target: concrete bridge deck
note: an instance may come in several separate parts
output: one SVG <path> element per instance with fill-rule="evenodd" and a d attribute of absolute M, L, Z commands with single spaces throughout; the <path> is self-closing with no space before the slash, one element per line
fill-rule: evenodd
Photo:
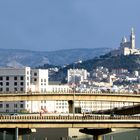
<path fill-rule="evenodd" d="M 40 128 L 140 128 L 140 116 L 116 116 L 112 117 L 108 116 L 1 116 L 0 119 L 0 128 Z"/>
<path fill-rule="evenodd" d="M 140 94 L 124 93 L 125 94 L 121 93 L 55 93 L 51 92 L 53 93 L 9 93 L 11 94 L 7 93 L 0 94 L 0 101 L 31 101 L 48 100 L 50 101 L 55 100 L 66 100 L 85 101 L 104 101 L 125 102 L 135 102 L 139 103 L 140 101 Z"/>

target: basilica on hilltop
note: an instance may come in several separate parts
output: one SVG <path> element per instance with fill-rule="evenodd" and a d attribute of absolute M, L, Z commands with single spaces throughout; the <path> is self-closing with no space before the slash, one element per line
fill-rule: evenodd
<path fill-rule="evenodd" d="M 130 38 L 129 42 L 125 36 L 123 37 L 119 47 L 118 49 L 114 50 L 111 52 L 112 56 L 123 55 L 133 55 L 131 54 L 136 55 L 140 55 L 140 50 L 138 49 L 136 49 L 135 44 L 135 35 L 133 27 L 131 30 Z"/>

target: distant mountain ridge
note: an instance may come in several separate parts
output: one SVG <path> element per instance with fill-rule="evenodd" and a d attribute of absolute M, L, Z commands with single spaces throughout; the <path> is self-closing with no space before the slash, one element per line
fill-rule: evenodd
<path fill-rule="evenodd" d="M 99 48 L 87 49 L 89 48 L 81 49 L 77 49 L 60 50 L 56 51 L 45 51 L 47 52 L 35 51 L 26 50 L 16 49 L 0 49 L 0 67 L 21 67 L 26 66 L 35 67 L 40 66 L 45 64 L 60 65 L 60 66 L 72 63 L 79 60 L 83 60 L 83 61 L 97 57 L 106 53 L 110 51 L 112 49 L 108 48 Z"/>

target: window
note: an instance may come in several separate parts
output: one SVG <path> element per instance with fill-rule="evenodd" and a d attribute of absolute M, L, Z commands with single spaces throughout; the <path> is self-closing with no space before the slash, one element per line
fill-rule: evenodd
<path fill-rule="evenodd" d="M 6 108 L 9 108 L 9 104 L 6 104 Z"/>
<path fill-rule="evenodd" d="M 14 82 L 14 86 L 17 86 L 17 82 Z"/>
<path fill-rule="evenodd" d="M 0 80 L 3 80 L 3 78 L 4 77 L 0 76 Z"/>
<path fill-rule="evenodd" d="M 35 77 L 34 79 L 35 83 L 37 80 Z"/>
<path fill-rule="evenodd" d="M 7 75 L 6 80 L 9 80 L 9 77 Z"/>
<path fill-rule="evenodd" d="M 0 82 L 0 85 L 3 86 L 3 82 Z"/>
<path fill-rule="evenodd" d="M 24 107 L 23 104 L 20 104 L 20 108 L 23 108 Z"/>
<path fill-rule="evenodd" d="M 37 76 L 37 73 L 35 71 L 34 76 Z"/>
<path fill-rule="evenodd" d="M 23 82 L 19 82 L 21 83 L 19 84 L 23 86 L 25 84 Z"/>
<path fill-rule="evenodd" d="M 9 82 L 6 82 L 6 86 L 9 86 Z"/>
<path fill-rule="evenodd" d="M 16 77 L 15 75 L 14 80 L 17 80 L 17 76 Z"/>
<path fill-rule="evenodd" d="M 3 108 L 3 104 L 0 104 L 0 108 Z"/>
<path fill-rule="evenodd" d="M 22 76 L 21 75 L 20 80 L 24 80 L 24 77 Z"/>

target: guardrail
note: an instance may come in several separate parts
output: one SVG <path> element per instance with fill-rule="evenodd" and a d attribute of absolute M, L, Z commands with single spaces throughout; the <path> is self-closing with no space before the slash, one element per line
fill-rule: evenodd
<path fill-rule="evenodd" d="M 126 94 L 134 95 L 132 94 L 136 95 L 139 95 L 140 93 L 140 92 L 108 92 L 94 91 L 82 91 L 84 92 L 76 91 L 61 91 L 47 92 L 16 92 L 12 91 L 14 92 L 0 92 L 1 95 L 10 94 L 10 95 L 13 94 L 22 94 L 20 95 L 25 94 L 74 94 L 72 93 L 79 94 L 125 94 L 128 95 Z"/>
<path fill-rule="evenodd" d="M 61 116 L 63 115 L 55 116 L 45 116 L 41 115 L 43 116 L 0 116 L 0 122 L 4 122 L 9 121 L 7 122 L 11 121 L 11 122 L 15 121 L 13 122 L 18 121 L 16 122 L 23 121 L 28 121 L 26 122 L 31 121 L 29 122 L 33 121 L 44 120 L 46 121 L 47 120 L 140 120 L 140 116 L 120 116 L 122 115 L 118 116 L 101 116 L 103 115 L 99 116 L 88 115 L 82 116 Z"/>

